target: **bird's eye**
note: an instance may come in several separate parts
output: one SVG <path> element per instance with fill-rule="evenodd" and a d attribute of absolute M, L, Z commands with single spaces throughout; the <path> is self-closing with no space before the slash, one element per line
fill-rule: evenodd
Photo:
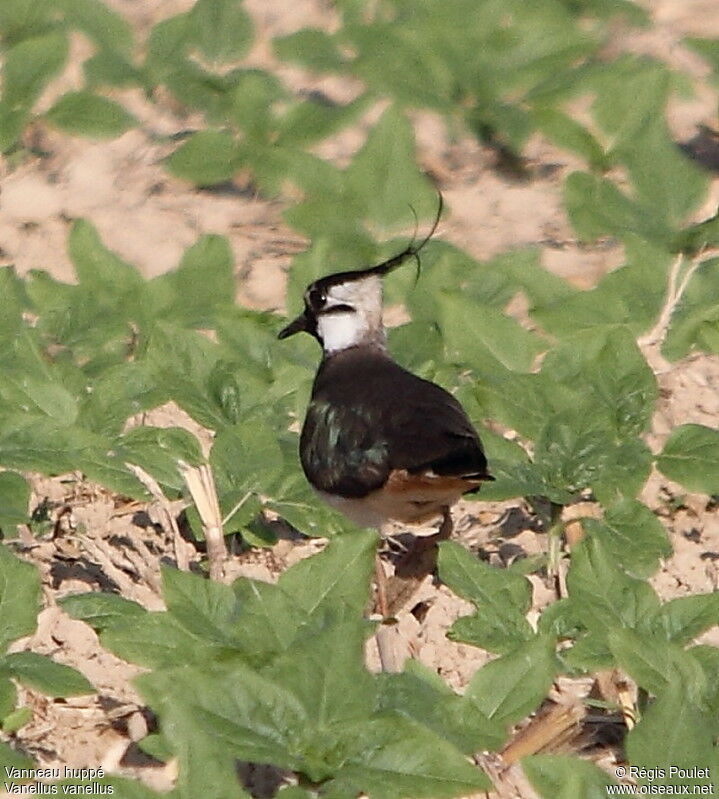
<path fill-rule="evenodd" d="M 321 309 L 324 305 L 326 301 L 326 295 L 324 290 L 315 287 L 310 290 L 308 295 L 308 299 L 311 307 L 316 310 Z"/>

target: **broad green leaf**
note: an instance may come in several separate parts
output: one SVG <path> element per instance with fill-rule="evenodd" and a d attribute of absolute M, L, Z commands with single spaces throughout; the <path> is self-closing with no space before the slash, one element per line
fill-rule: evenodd
<path fill-rule="evenodd" d="M 101 631 L 100 640 L 103 646 L 119 657 L 130 662 L 153 669 L 166 669 L 191 663 L 206 664 L 219 657 L 227 655 L 227 648 L 217 645 L 204 636 L 194 635 L 176 621 L 171 614 L 164 612 L 151 612 L 139 620 L 130 616 L 123 619 L 118 619 Z"/>
<path fill-rule="evenodd" d="M 488 719 L 473 702 L 457 694 L 433 671 L 424 666 L 418 660 L 407 660 L 404 672 L 396 674 L 384 673 L 379 675 L 378 711 L 393 710 L 425 725 L 468 755 L 484 750 L 495 751 L 504 743 L 505 733 L 502 725 Z"/>
<path fill-rule="evenodd" d="M 135 67 L 131 60 L 112 50 L 106 49 L 98 52 L 92 57 L 84 62 L 83 68 L 88 88 L 107 87 L 126 87 L 144 84 L 144 74 L 139 68 Z"/>
<path fill-rule="evenodd" d="M 607 642 L 606 633 L 590 632 L 579 637 L 574 645 L 561 653 L 561 660 L 572 671 L 586 672 L 591 673 L 605 669 L 615 668 L 615 661 Z"/>
<path fill-rule="evenodd" d="M 693 639 L 711 627 L 719 624 L 719 593 L 710 593 L 678 597 L 664 603 L 654 617 L 650 621 L 650 630 L 658 635 L 664 635 L 670 641 L 683 645 L 690 643 Z"/>
<path fill-rule="evenodd" d="M 697 167 L 686 159 L 675 145 L 670 135 L 661 109 L 665 107 L 670 89 L 670 74 L 665 65 L 655 61 L 626 58 L 611 65 L 597 83 L 598 89 L 594 105 L 595 117 L 612 138 L 612 156 L 625 164 L 639 202 L 652 210 L 658 221 L 671 226 L 681 222 L 700 200 L 705 191 L 705 180 Z"/>
<path fill-rule="evenodd" d="M 31 758 L 24 754 L 15 750 L 7 743 L 0 741 L 0 766 L 5 774 L 7 769 L 22 769 L 35 768 L 36 764 Z"/>
<path fill-rule="evenodd" d="M 223 645 L 231 645 L 233 626 L 238 623 L 240 611 L 236 596 L 231 587 L 178 569 L 163 567 L 162 573 L 163 596 L 170 614 L 178 623 L 190 633 L 200 638 Z"/>
<path fill-rule="evenodd" d="M 163 721 L 163 729 L 174 750 L 186 741 L 194 739 L 221 739 L 224 753 L 246 761 L 260 763 L 271 763 L 281 768 L 302 769 L 301 758 L 309 723 L 308 714 L 301 702 L 290 690 L 237 661 L 229 665 L 204 663 L 200 672 L 191 668 L 162 669 L 141 677 L 136 681 L 141 693 L 159 714 Z"/>
<path fill-rule="evenodd" d="M 575 614 L 589 630 L 603 636 L 615 627 L 638 628 L 659 609 L 659 600 L 649 584 L 630 577 L 621 570 L 600 540 L 593 536 L 585 539 L 573 549 L 571 564 L 567 577 L 567 586 Z"/>
<path fill-rule="evenodd" d="M 531 784 L 543 799 L 604 799 L 609 795 L 608 786 L 617 785 L 606 772 L 591 762 L 580 758 L 563 755 L 533 755 L 522 759 L 521 764 L 524 771 Z"/>
<path fill-rule="evenodd" d="M 608 552 L 623 569 L 634 576 L 644 578 L 651 576 L 659 566 L 660 559 L 670 557 L 672 550 L 666 531 L 656 515 L 642 503 L 632 499 L 622 498 L 607 508 L 603 520 L 584 520 L 584 526 L 588 533 L 599 538 Z"/>
<path fill-rule="evenodd" d="M 17 704 L 17 691 L 15 685 L 8 676 L 3 676 L 0 680 L 0 723 L 14 710 Z"/>
<path fill-rule="evenodd" d="M 674 361 L 686 355 L 693 349 L 703 350 L 712 353 L 719 353 L 719 304 L 715 290 L 716 282 L 719 277 L 719 259 L 710 258 L 701 262 L 699 266 L 693 274 L 680 303 L 673 315 L 662 352 L 669 360 Z M 690 267 L 685 260 L 684 270 Z"/>
<path fill-rule="evenodd" d="M 590 389 L 592 398 L 603 406 L 618 439 L 648 431 L 658 392 L 656 378 L 637 345 L 633 334 L 624 326 L 580 331 L 549 352 L 542 364 L 542 374 L 553 380 L 572 386 L 584 384 Z"/>
<path fill-rule="evenodd" d="M 30 486 L 20 474 L 10 471 L 0 472 L 0 527 L 6 537 L 14 537 L 14 526 L 28 522 L 29 517 Z"/>
<path fill-rule="evenodd" d="M 584 241 L 592 241 L 607 235 L 623 238 L 631 234 L 655 243 L 669 242 L 670 233 L 652 213 L 652 209 L 630 199 L 608 180 L 584 173 L 574 172 L 567 179 L 564 185 L 564 201 L 571 223 L 578 234 Z"/>
<path fill-rule="evenodd" d="M 343 606 L 362 613 L 369 598 L 370 579 L 373 572 L 375 550 L 377 541 L 376 533 L 367 531 L 357 531 L 332 539 L 321 553 L 297 563 L 281 575 L 278 585 L 309 615 L 333 610 Z"/>
<path fill-rule="evenodd" d="M 21 637 L 32 634 L 36 627 L 36 620 L 40 607 L 40 577 L 35 567 L 19 559 L 4 545 L 0 545 L 0 654 L 4 653 L 10 643 Z"/>
<path fill-rule="evenodd" d="M 26 109 L 14 109 L 6 102 L 0 100 L 0 152 L 5 153 L 12 150 L 18 141 L 26 124 L 29 113 Z"/>
<path fill-rule="evenodd" d="M 256 419 L 249 423 L 245 421 L 237 425 L 228 426 L 217 435 L 209 460 L 215 471 L 219 489 L 224 494 L 230 491 L 235 503 L 249 492 L 269 494 L 274 487 L 274 482 L 281 470 L 284 462 L 283 455 L 277 440 L 277 435 L 263 419 Z"/>
<path fill-rule="evenodd" d="M 102 48 L 119 53 L 130 54 L 133 46 L 133 36 L 131 27 L 124 17 L 110 8 L 104 3 L 93 0 L 57 0 L 57 4 L 62 8 L 65 18 L 73 28 L 80 29 L 96 42 Z"/>
<path fill-rule="evenodd" d="M 703 709 L 692 702 L 689 694 L 679 682 L 673 685 L 652 703 L 635 728 L 626 735 L 626 752 L 629 762 L 636 767 L 646 769 L 661 769 L 662 773 L 655 772 L 650 784 L 655 791 L 661 786 L 687 786 L 691 793 L 695 785 L 707 785 L 716 790 L 716 771 L 717 763 L 709 721 Z M 707 778 L 695 776 L 683 777 L 679 769 L 706 769 Z M 647 777 L 639 774 L 639 784 L 647 784 Z"/>
<path fill-rule="evenodd" d="M 559 396 L 564 395 L 575 404 L 577 400 L 577 393 L 567 389 L 553 381 L 549 384 L 548 376 L 541 373 L 529 374 L 515 372 L 501 368 L 484 371 L 475 383 L 474 392 L 483 414 L 488 417 L 496 419 L 525 436 L 534 439 L 539 435 L 547 420 L 557 409 L 555 403 Z"/>
<path fill-rule="evenodd" d="M 395 713 L 385 713 L 368 720 L 336 728 L 337 748 L 345 757 L 327 787 L 329 794 L 337 796 L 356 796 L 364 794 L 381 799 L 401 799 L 405 797 L 438 799 L 471 795 L 491 789 L 491 783 L 480 769 L 468 761 L 456 748 L 421 724 Z"/>
<path fill-rule="evenodd" d="M 216 235 L 205 235 L 185 251 L 178 268 L 167 276 L 176 294 L 172 309 L 172 317 L 174 321 L 182 321 L 189 326 L 201 328 L 214 327 L 217 311 L 231 305 L 234 299 L 235 288 L 233 274 L 234 259 L 227 238 Z"/>
<path fill-rule="evenodd" d="M 520 324 L 497 309 L 487 305 L 482 305 L 460 296 L 445 296 L 438 299 L 438 319 L 449 356 L 454 362 L 490 372 L 497 360 L 510 370 L 527 371 L 532 367 L 534 358 L 546 347 L 537 336 L 523 328 Z"/>
<path fill-rule="evenodd" d="M 479 610 L 475 615 L 458 619 L 450 630 L 449 637 L 499 652 L 508 652 L 532 637 L 532 630 L 525 617 L 531 603 L 531 584 L 523 577 L 485 564 L 461 546 L 452 542 L 441 542 L 438 563 L 440 579 L 461 596 L 471 601 Z"/>
<path fill-rule="evenodd" d="M 152 475 L 162 485 L 181 492 L 185 484 L 178 467 L 179 460 L 194 466 L 204 462 L 199 443 L 194 435 L 181 428 L 160 428 L 140 426 L 131 429 L 113 442 L 113 453 L 121 464 L 130 464 L 139 466 Z"/>
<path fill-rule="evenodd" d="M 339 72 L 343 68 L 345 60 L 333 36 L 322 29 L 304 28 L 290 35 L 273 39 L 274 52 L 280 60 L 296 62 L 307 68 L 317 71 Z"/>
<path fill-rule="evenodd" d="M 240 166 L 238 146 L 232 134 L 223 131 L 203 130 L 193 134 L 166 160 L 167 168 L 175 176 L 202 186 L 210 186 L 231 179 Z"/>
<path fill-rule="evenodd" d="M 692 702 L 700 705 L 707 686 L 705 676 L 699 664 L 677 644 L 660 637 L 625 629 L 617 628 L 610 631 L 608 637 L 609 647 L 619 667 L 625 671 L 638 685 L 652 695 L 659 696 L 667 692 L 671 692 L 677 684 L 681 685 Z"/>
<path fill-rule="evenodd" d="M 554 636 L 539 635 L 517 647 L 512 651 L 483 666 L 472 677 L 465 694 L 466 698 L 474 703 L 482 713 L 492 720 L 506 727 L 515 724 L 535 710 L 547 694 L 558 668 Z"/>
<path fill-rule="evenodd" d="M 593 170 L 603 170 L 610 166 L 610 161 L 605 153 L 603 148 L 594 136 L 582 125 L 566 114 L 553 108 L 545 108 L 534 113 L 533 117 L 540 131 L 555 144 L 562 148 L 578 154 L 585 159 L 589 167 Z"/>
<path fill-rule="evenodd" d="M 67 58 L 68 48 L 67 34 L 63 31 L 57 31 L 26 39 L 10 48 L 4 55 L 4 64 L 2 69 L 3 85 L 3 101 L 10 110 L 29 109 L 41 93 L 51 78 L 61 70 Z"/>
<path fill-rule="evenodd" d="M 192 41 L 209 61 L 222 63 L 240 60 L 251 47 L 253 31 L 251 18 L 243 8 L 240 0 L 198 0 L 189 14 L 188 23 L 191 30 Z"/>
<path fill-rule="evenodd" d="M 79 281 L 105 300 L 112 297 L 116 303 L 119 296 L 127 295 L 134 298 L 143 285 L 143 281 L 138 271 L 103 244 L 96 228 L 87 220 L 77 220 L 73 225 L 68 240 L 68 253 L 73 263 Z"/>
<path fill-rule="evenodd" d="M 77 670 L 68 666 L 54 662 L 48 657 L 32 652 L 20 652 L 6 655 L 0 660 L 0 672 L 13 677 L 20 682 L 49 696 L 58 697 L 66 697 L 94 693 L 95 689 L 89 681 Z"/>
<path fill-rule="evenodd" d="M 690 491 L 696 491 L 710 494 L 719 493 L 719 430 L 696 424 L 684 424 L 673 429 L 657 461 L 657 465 L 663 474 L 681 484 Z"/>
<path fill-rule="evenodd" d="M 180 13 L 159 22 L 152 29 L 148 38 L 145 68 L 150 78 L 157 83 L 163 82 L 183 58 L 191 39 L 192 30 L 189 13 Z"/>
<path fill-rule="evenodd" d="M 253 666 L 261 668 L 289 647 L 298 635 L 298 630 L 308 622 L 308 614 L 297 607 L 295 599 L 276 585 L 240 577 L 233 585 L 233 589 L 238 599 L 240 610 L 239 620 L 233 631 L 235 646 L 242 651 L 244 659 Z"/>
<path fill-rule="evenodd" d="M 135 117 L 114 101 L 89 91 L 69 92 L 61 96 L 46 113 L 45 117 L 49 123 L 67 133 L 92 138 L 113 138 L 119 136 L 135 125 L 137 121 Z"/>
<path fill-rule="evenodd" d="M 73 618 L 81 620 L 85 622 L 97 631 L 101 631 L 120 621 L 129 620 L 139 625 L 143 623 L 141 618 L 148 612 L 140 605 L 117 594 L 101 592 L 87 592 L 79 594 L 74 594 L 63 597 L 58 600 L 60 607 Z"/>
<path fill-rule="evenodd" d="M 568 337 L 580 330 L 606 325 L 626 325 L 635 336 L 645 331 L 654 323 L 663 303 L 667 277 L 671 256 L 667 250 L 629 234 L 625 237 L 626 261 L 624 265 L 604 276 L 596 287 L 588 291 L 577 291 L 571 295 L 538 302 L 529 314 L 548 332 L 561 337 Z"/>
<path fill-rule="evenodd" d="M 329 614 L 325 625 L 315 634 L 303 632 L 290 647 L 263 670 L 264 674 L 290 690 L 299 698 L 306 710 L 311 723 L 320 728 L 326 728 L 336 723 L 368 717 L 373 709 L 375 698 L 373 679 L 364 664 L 364 646 L 367 628 L 358 615 L 348 621 L 338 621 L 338 614 Z"/>
<path fill-rule="evenodd" d="M 23 410 L 30 412 L 38 410 L 60 425 L 65 426 L 73 424 L 76 420 L 78 413 L 77 399 L 63 386 L 56 382 L 28 375 L 22 375 L 19 380 L 13 380 L 9 375 L 7 381 L 6 388 L 15 388 L 20 394 L 24 394 Z"/>
<path fill-rule="evenodd" d="M 408 222 L 412 219 L 411 206 L 420 218 L 425 218 L 436 211 L 437 199 L 427 180 L 417 167 L 414 155 L 414 138 L 411 126 L 404 114 L 395 106 L 388 109 L 372 129 L 363 147 L 354 158 L 346 173 L 346 182 L 349 190 L 362 202 L 367 220 L 385 228 Z"/>

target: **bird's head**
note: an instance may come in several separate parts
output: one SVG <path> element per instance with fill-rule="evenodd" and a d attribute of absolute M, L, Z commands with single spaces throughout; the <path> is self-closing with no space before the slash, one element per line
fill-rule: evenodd
<path fill-rule="evenodd" d="M 318 279 L 309 285 L 304 294 L 304 311 L 279 332 L 278 337 L 283 339 L 300 332 L 310 333 L 318 340 L 327 354 L 364 344 L 383 346 L 385 337 L 382 321 L 382 277 L 409 259 L 415 258 L 435 232 L 442 212 L 443 202 L 440 194 L 437 214 L 430 233 L 418 244 L 413 243 L 397 255 L 377 265 L 359 270 L 341 272 Z"/>

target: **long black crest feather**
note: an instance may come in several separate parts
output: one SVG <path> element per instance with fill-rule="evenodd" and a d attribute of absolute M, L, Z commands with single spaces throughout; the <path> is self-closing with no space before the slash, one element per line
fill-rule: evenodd
<path fill-rule="evenodd" d="M 362 269 L 337 273 L 317 280 L 314 285 L 318 288 L 326 289 L 332 286 L 374 275 L 384 276 L 410 258 L 417 258 L 419 272 L 419 253 L 433 237 L 438 227 L 443 209 L 443 195 L 438 190 L 438 206 L 434 221 L 430 230 L 423 240 L 417 244 L 414 235 L 411 243 L 402 251 L 389 259 L 371 267 Z"/>

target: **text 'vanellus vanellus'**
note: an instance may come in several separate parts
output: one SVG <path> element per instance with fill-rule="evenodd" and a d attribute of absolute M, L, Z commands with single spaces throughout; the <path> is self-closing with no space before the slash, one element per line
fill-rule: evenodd
<path fill-rule="evenodd" d="M 446 390 L 405 370 L 388 354 L 382 316 L 382 277 L 409 259 L 414 258 L 434 234 L 442 211 L 442 198 L 432 230 L 422 242 L 373 267 L 329 275 L 310 284 L 304 293 L 304 311 L 278 334 L 281 340 L 303 330 L 318 339 L 323 350 L 300 440 L 300 459 L 307 479 L 321 497 L 360 526 L 380 528 L 390 520 L 414 525 L 443 516 L 441 537 L 447 537 L 452 531 L 449 509 L 464 494 L 476 490 L 483 481 L 492 480 L 479 436 L 459 402 Z"/>

